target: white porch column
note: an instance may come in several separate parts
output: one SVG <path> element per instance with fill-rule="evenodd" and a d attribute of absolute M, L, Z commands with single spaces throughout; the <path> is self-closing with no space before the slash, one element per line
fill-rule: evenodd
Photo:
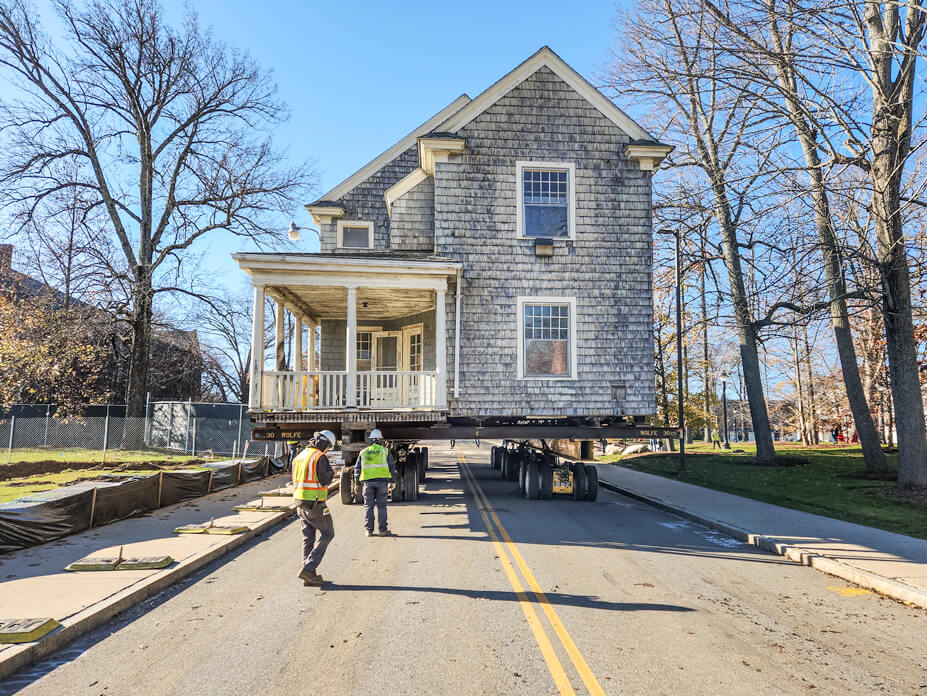
<path fill-rule="evenodd" d="M 435 364 L 437 376 L 436 395 L 437 406 L 444 409 L 447 405 L 447 344 L 445 290 L 436 290 L 435 338 L 436 352 L 436 359 Z"/>
<path fill-rule="evenodd" d="M 298 315 L 294 317 L 293 344 L 293 371 L 303 371 L 303 325 L 302 318 Z"/>
<path fill-rule="evenodd" d="M 346 351 L 347 383 L 346 406 L 353 407 L 357 406 L 356 361 L 357 355 L 356 346 L 357 321 L 356 304 L 356 288 L 350 287 L 347 290 L 347 308 Z"/>
<path fill-rule="evenodd" d="M 264 315 L 265 293 L 263 285 L 254 285 L 254 291 L 252 323 L 250 379 L 249 400 L 249 409 L 260 409 L 262 400 L 263 365 L 264 361 Z"/>
<path fill-rule="evenodd" d="M 286 308 L 284 304 L 278 301 L 276 305 L 276 330 L 275 353 L 275 370 L 278 372 L 285 372 L 287 368 L 285 356 L 285 314 Z"/>

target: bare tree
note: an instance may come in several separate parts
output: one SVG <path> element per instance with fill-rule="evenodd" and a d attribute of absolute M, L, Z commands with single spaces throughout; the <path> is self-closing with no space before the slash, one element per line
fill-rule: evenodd
<path fill-rule="evenodd" d="M 712 213 L 721 239 L 720 250 L 727 272 L 727 285 L 739 339 L 742 368 L 760 462 L 774 460 L 775 454 L 764 395 L 758 352 L 755 321 L 744 277 L 739 229 L 749 211 L 748 199 L 764 172 L 764 158 L 775 149 L 762 120 L 752 108 L 745 88 L 732 89 L 717 77 L 722 70 L 710 27 L 691 0 L 645 0 L 625 24 L 625 38 L 607 78 L 611 86 L 622 95 L 645 97 L 660 110 L 662 130 L 676 136 L 683 143 L 673 155 L 672 165 L 698 169 L 705 177 L 712 200 Z"/>
<path fill-rule="evenodd" d="M 0 178 L 7 205 L 34 210 L 57 191 L 75 190 L 104 214 L 120 258 L 108 260 L 114 279 L 129 292 L 124 314 L 133 329 L 126 399 L 128 416 L 144 416 L 154 297 L 161 291 L 160 274 L 219 229 L 260 242 L 271 239 L 281 217 L 296 204 L 312 177 L 303 165 L 289 170 L 271 146 L 272 128 L 287 116 L 284 106 L 276 99 L 274 81 L 245 54 L 222 45 L 199 26 L 196 15 L 189 11 L 181 30 L 167 24 L 157 0 L 98 0 L 88 3 L 52 0 L 64 29 L 64 38 L 53 40 L 43 32 L 36 12 L 22 0 L 0 0 L 0 70 L 20 89 L 20 98 L 4 105 L 0 122 L 5 157 L 0 164 Z M 66 177 L 56 163 L 66 159 L 79 165 Z"/>
<path fill-rule="evenodd" d="M 829 311 L 846 390 L 867 468 L 872 471 L 882 471 L 886 465 L 860 377 L 847 306 L 847 287 L 842 265 L 840 245 L 831 212 L 826 162 L 822 158 L 822 152 L 834 152 L 834 147 L 825 139 L 828 129 L 821 124 L 822 103 L 825 113 L 842 115 L 852 110 L 855 94 L 842 86 L 828 94 L 820 83 L 821 66 L 828 63 L 827 48 L 814 41 L 802 41 L 808 12 L 819 9 L 814 2 L 805 7 L 793 2 L 781 5 L 774 0 L 748 0 L 721 8 L 709 0 L 703 2 L 723 29 L 723 40 L 717 45 L 736 61 L 730 72 L 739 78 L 745 74 L 751 82 L 772 89 L 758 92 L 760 107 L 779 116 L 791 125 L 801 148 L 813 206 L 813 211 L 830 299 Z"/>

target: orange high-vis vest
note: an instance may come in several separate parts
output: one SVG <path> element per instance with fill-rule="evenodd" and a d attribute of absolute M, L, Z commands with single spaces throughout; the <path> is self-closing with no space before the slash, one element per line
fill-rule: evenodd
<path fill-rule="evenodd" d="M 314 448 L 307 448 L 297 455 L 293 461 L 292 479 L 293 483 L 293 498 L 297 500 L 304 500 L 311 501 L 315 500 L 326 501 L 328 493 L 328 488 L 319 482 L 317 472 L 317 462 L 323 456 L 323 452 Z"/>

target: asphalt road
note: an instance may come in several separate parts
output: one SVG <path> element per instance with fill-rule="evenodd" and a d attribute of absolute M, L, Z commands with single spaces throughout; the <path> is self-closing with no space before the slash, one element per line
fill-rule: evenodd
<path fill-rule="evenodd" d="M 321 589 L 304 587 L 296 577 L 300 540 L 298 523 L 289 523 L 78 641 L 63 653 L 0 684 L 0 692 L 37 695 L 160 694 L 584 694 L 927 694 L 927 612 L 848 588 L 846 584 L 607 491 L 594 503 L 524 500 L 488 466 L 488 446 L 459 445 L 456 451 L 434 442 L 427 487 L 417 503 L 390 505 L 390 523 L 398 538 L 366 538 L 362 525 L 362 507 L 330 502 L 337 534 L 319 571 L 330 581 Z"/>

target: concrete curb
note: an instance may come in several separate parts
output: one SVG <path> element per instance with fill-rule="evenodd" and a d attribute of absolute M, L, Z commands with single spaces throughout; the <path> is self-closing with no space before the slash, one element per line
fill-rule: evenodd
<path fill-rule="evenodd" d="M 927 592 L 859 568 L 818 553 L 779 541 L 774 538 L 739 528 L 641 494 L 629 490 L 600 479 L 599 485 L 606 489 L 721 532 L 746 544 L 754 546 L 827 574 L 834 576 L 904 603 L 927 609 Z"/>
<path fill-rule="evenodd" d="M 39 641 L 15 646 L 0 656 L 0 681 L 21 669 L 37 662 L 53 653 L 79 637 L 146 599 L 164 590 L 224 555 L 250 541 L 263 532 L 281 523 L 295 514 L 295 508 L 286 511 L 276 513 L 247 532 L 227 538 L 224 543 L 199 555 L 194 556 L 154 574 L 127 588 L 71 616 L 59 620 L 63 626 Z M 337 478 L 329 488 L 329 494 L 338 490 Z"/>

